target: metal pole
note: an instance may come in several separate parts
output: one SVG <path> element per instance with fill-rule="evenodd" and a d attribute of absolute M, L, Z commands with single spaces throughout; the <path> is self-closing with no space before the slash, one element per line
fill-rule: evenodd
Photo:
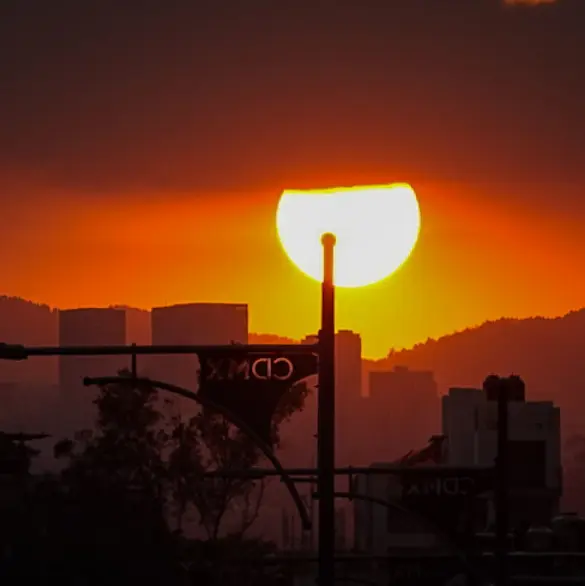
<path fill-rule="evenodd" d="M 31 357 L 40 356 L 71 356 L 140 355 L 198 354 L 211 350 L 215 353 L 230 357 L 239 352 L 249 355 L 256 353 L 273 353 L 300 354 L 305 355 L 312 350 L 318 351 L 318 344 L 285 344 L 219 345 L 126 345 L 118 346 L 114 345 L 98 346 L 53 346 L 49 347 L 27 346 L 16 344 L 5 344 L 0 341 L 0 360 L 25 360 Z"/>
<path fill-rule="evenodd" d="M 131 356 L 131 374 L 133 379 L 138 378 L 137 363 L 137 355 L 135 351 L 134 351 Z M 133 342 L 132 347 L 134 349 L 136 348 L 136 344 L 134 343 Z"/>
<path fill-rule="evenodd" d="M 233 469 L 219 469 L 201 474 L 203 477 L 230 478 L 256 478 L 279 476 L 280 472 L 272 468 Z M 405 471 L 412 471 L 412 466 L 398 466 L 391 468 L 380 466 L 373 466 L 369 467 L 343 467 L 335 468 L 334 473 L 341 476 L 356 475 L 381 475 L 385 476 L 394 475 L 398 476 Z M 469 477 L 470 471 L 482 484 L 484 478 L 494 478 L 494 467 L 464 467 L 440 466 L 440 477 Z M 295 482 L 301 482 L 310 483 L 314 481 L 318 472 L 318 468 L 286 468 L 287 474 L 293 478 Z M 438 474 L 436 466 L 420 466 L 415 469 L 422 474 L 426 472 L 434 476 Z"/>
<path fill-rule="evenodd" d="M 326 233 L 322 238 L 323 251 L 322 316 L 321 329 L 319 335 L 318 432 L 318 481 L 319 503 L 319 534 L 318 539 L 319 547 L 318 582 L 319 586 L 334 586 L 335 574 L 335 297 L 334 274 L 334 257 L 335 235 Z"/>
<path fill-rule="evenodd" d="M 500 378 L 497 399 L 497 442 L 495 507 L 496 525 L 497 586 L 506 586 L 508 579 L 507 565 L 509 522 L 509 440 L 508 379 Z"/>

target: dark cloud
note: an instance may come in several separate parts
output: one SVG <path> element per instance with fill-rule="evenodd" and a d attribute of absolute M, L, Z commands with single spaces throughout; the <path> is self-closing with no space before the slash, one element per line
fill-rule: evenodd
<path fill-rule="evenodd" d="M 32 177 L 46 185 L 92 191 L 247 188 L 353 176 L 381 178 L 415 173 L 437 178 L 531 177 L 580 179 L 584 150 L 585 46 L 581 41 L 585 6 L 582 0 L 562 0 L 544 10 L 506 11 L 498 0 L 441 0 L 302 2 L 195 0 L 88 0 L 80 1 L 4 0 L 0 5 L 0 86 L 3 92 L 0 119 L 0 175 Z"/>
<path fill-rule="evenodd" d="M 504 0 L 504 3 L 510 5 L 515 5 L 534 6 L 541 5 L 552 4 L 561 0 Z"/>

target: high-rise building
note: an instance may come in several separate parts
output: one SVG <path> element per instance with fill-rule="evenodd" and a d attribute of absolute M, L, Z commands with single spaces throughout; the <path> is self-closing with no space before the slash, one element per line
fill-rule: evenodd
<path fill-rule="evenodd" d="M 113 309 L 119 309 L 125 311 L 126 321 L 126 344 L 151 345 L 151 316 L 149 310 L 141 309 L 125 306 L 112 306 Z"/>
<path fill-rule="evenodd" d="M 409 512 L 407 508 L 385 506 L 384 502 L 390 500 L 399 504 L 402 494 L 402 486 L 398 475 L 391 472 L 399 465 L 395 462 L 378 462 L 370 465 L 375 468 L 389 468 L 389 474 L 355 474 L 354 479 L 354 489 L 356 494 L 363 495 L 365 499 L 354 499 L 352 503 L 354 516 L 354 546 L 360 553 L 377 554 L 386 554 L 393 549 L 407 550 L 436 549 L 441 547 L 441 537 L 432 530 L 422 516 Z"/>
<path fill-rule="evenodd" d="M 522 393 L 508 402 L 509 420 L 509 437 L 510 481 L 514 486 L 511 498 L 513 502 L 513 516 L 546 524 L 558 511 L 561 489 L 562 472 L 561 461 L 560 411 L 551 401 L 528 401 Z M 481 389 L 453 388 L 442 399 L 442 411 L 443 433 L 447 438 L 447 464 L 455 466 L 493 466 L 497 451 L 497 399 Z"/>
<path fill-rule="evenodd" d="M 415 399 L 438 397 L 437 385 L 432 371 L 424 371 L 412 370 L 405 366 L 395 366 L 391 371 L 374 371 L 370 373 L 370 396 L 374 399 L 381 398 L 389 394 L 398 393 L 412 396 L 416 395 Z"/>
<path fill-rule="evenodd" d="M 88 346 L 121 345 L 126 344 L 126 316 L 124 310 L 111 308 L 89 308 L 83 309 L 60 310 L 59 315 L 59 346 Z M 63 393 L 76 392 L 85 376 L 100 376 L 115 375 L 120 369 L 128 367 L 129 361 L 128 357 L 120 356 L 90 356 L 86 357 L 68 356 L 61 356 L 59 360 L 59 381 Z"/>
<path fill-rule="evenodd" d="M 392 371 L 371 372 L 369 376 L 370 396 L 366 399 L 367 407 L 367 421 L 375 435 L 379 440 L 377 444 L 371 445 L 370 459 L 385 461 L 400 457 L 417 446 L 424 445 L 440 426 L 440 402 L 437 386 L 433 372 L 412 370 L 402 366 L 396 366 Z"/>
<path fill-rule="evenodd" d="M 362 386 L 362 341 L 360 335 L 350 330 L 339 330 L 335 337 L 335 375 L 336 397 L 336 446 L 337 450 L 336 459 L 338 465 L 358 465 L 364 461 L 364 439 L 359 430 L 362 418 L 360 416 L 363 407 Z"/>
<path fill-rule="evenodd" d="M 209 345 L 248 344 L 248 308 L 246 304 L 193 303 L 153 308 L 151 314 L 152 341 L 153 345 Z M 198 361 L 194 355 L 170 355 L 168 356 L 158 356 L 149 363 L 148 374 L 155 378 L 193 390 L 196 388 Z"/>
<path fill-rule="evenodd" d="M 358 465 L 366 461 L 364 450 L 366 445 L 370 438 L 361 433 L 359 428 L 363 421 L 364 400 L 362 394 L 362 341 L 360 335 L 350 330 L 339 330 L 335 336 L 335 356 L 336 422 L 336 461 L 338 466 L 351 465 Z M 302 340 L 301 344 L 313 344 L 318 342 L 318 335 L 308 335 Z"/>
<path fill-rule="evenodd" d="M 69 412 L 69 419 L 79 425 L 88 424 L 90 415 L 94 410 L 91 402 L 96 393 L 82 385 L 84 377 L 115 376 L 121 370 L 130 367 L 130 360 L 128 356 L 109 356 L 59 356 L 59 383 L 61 396 L 64 402 L 63 408 Z M 59 346 L 89 346 L 122 345 L 127 344 L 126 331 L 126 314 L 123 309 L 107 308 L 82 308 L 82 309 L 60 310 L 59 315 Z"/>
<path fill-rule="evenodd" d="M 342 401 L 351 397 L 359 399 L 362 395 L 362 341 L 360 335 L 350 330 L 339 330 L 335 336 L 335 373 L 336 391 L 338 400 L 337 404 Z M 314 344 L 318 342 L 318 335 L 313 334 L 305 337 L 301 342 L 303 344 Z"/>
<path fill-rule="evenodd" d="M 336 333 L 335 342 L 336 380 L 337 392 L 341 402 L 351 398 L 361 398 L 362 394 L 362 341 L 360 335 L 350 330 L 341 330 Z"/>

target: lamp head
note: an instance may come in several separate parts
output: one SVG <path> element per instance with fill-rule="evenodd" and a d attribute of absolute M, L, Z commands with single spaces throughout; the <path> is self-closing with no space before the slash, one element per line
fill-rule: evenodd
<path fill-rule="evenodd" d="M 324 247 L 331 246 L 335 246 L 336 242 L 336 236 L 332 233 L 328 232 L 323 234 L 321 238 L 321 242 Z"/>

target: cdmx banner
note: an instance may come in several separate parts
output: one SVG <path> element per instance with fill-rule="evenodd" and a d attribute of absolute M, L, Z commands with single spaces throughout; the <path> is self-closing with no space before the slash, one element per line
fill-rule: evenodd
<path fill-rule="evenodd" d="M 266 445 L 271 445 L 271 424 L 278 405 L 295 384 L 312 375 L 317 374 L 318 368 L 318 355 L 307 348 L 307 353 L 285 353 L 249 352 L 236 346 L 231 356 L 216 352 L 211 348 L 199 354 L 200 367 L 198 395 L 203 399 L 231 413 L 250 428 Z"/>
<path fill-rule="evenodd" d="M 410 509 L 422 515 L 447 534 L 452 536 L 465 534 L 469 529 L 469 524 L 472 520 L 475 508 L 474 502 L 477 496 L 494 489 L 494 474 L 492 470 L 486 469 L 462 468 L 458 469 L 420 468 L 413 467 L 412 469 L 401 471 L 402 496 L 401 500 Z"/>

